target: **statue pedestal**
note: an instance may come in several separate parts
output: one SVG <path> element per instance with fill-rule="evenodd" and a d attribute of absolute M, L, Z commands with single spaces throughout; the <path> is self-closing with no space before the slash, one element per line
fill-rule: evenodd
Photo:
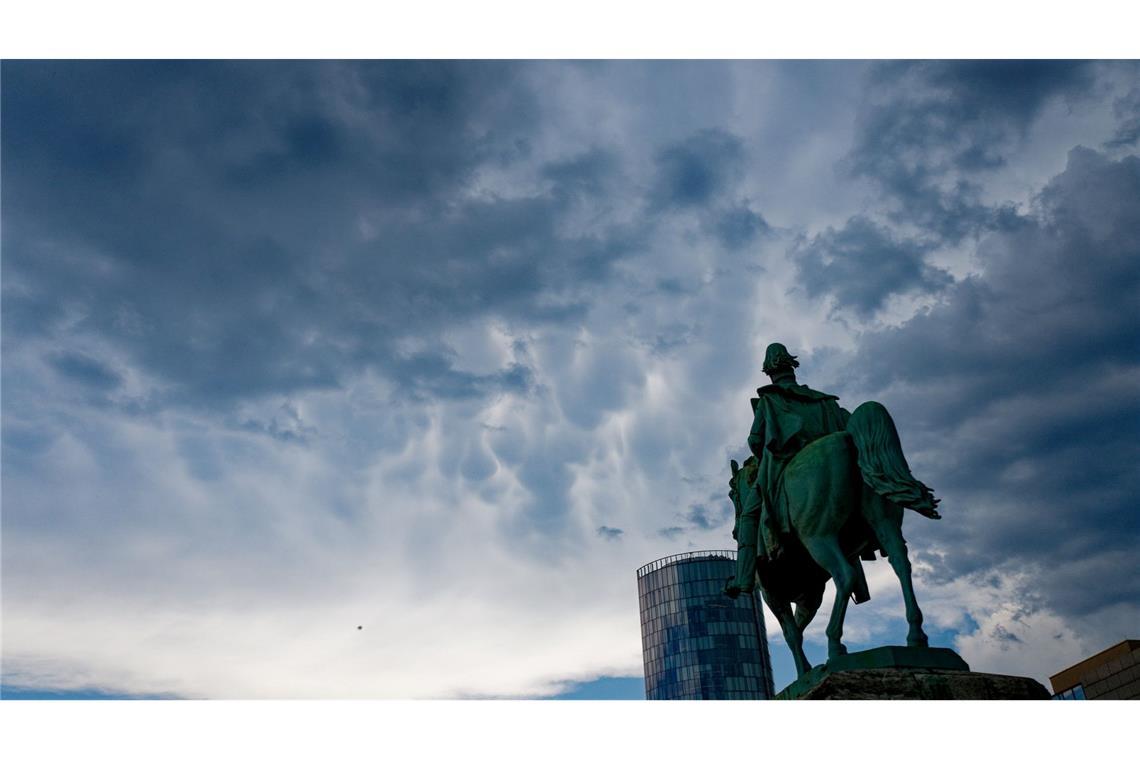
<path fill-rule="evenodd" d="M 967 664 L 953 650 L 942 648 L 891 647 L 887 646 L 832 658 L 826 665 L 817 666 L 776 695 L 776 699 L 824 700 L 833 699 L 863 700 L 872 699 L 943 700 L 996 700 L 1050 699 L 1049 693 L 1038 681 L 1025 677 L 971 672 Z"/>

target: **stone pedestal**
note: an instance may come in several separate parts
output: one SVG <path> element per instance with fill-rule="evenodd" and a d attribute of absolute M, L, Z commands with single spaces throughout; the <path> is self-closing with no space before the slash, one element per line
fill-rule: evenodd
<path fill-rule="evenodd" d="M 1050 699 L 1049 693 L 1038 681 L 1025 677 L 970 672 L 968 665 L 953 650 L 940 648 L 881 647 L 833 658 L 825 665 L 817 666 L 779 693 L 775 699 L 793 699 L 816 700 L 827 699 L 988 700 Z"/>

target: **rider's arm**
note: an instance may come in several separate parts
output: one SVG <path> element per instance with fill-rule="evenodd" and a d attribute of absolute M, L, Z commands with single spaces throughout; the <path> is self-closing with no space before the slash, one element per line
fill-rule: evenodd
<path fill-rule="evenodd" d="M 764 420 L 763 415 L 758 408 L 754 415 L 754 420 L 747 440 L 750 450 L 758 459 L 762 458 L 764 443 Z"/>

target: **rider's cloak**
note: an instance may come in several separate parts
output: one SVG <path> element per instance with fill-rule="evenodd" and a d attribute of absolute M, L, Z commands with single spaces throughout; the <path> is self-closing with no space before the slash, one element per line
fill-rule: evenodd
<path fill-rule="evenodd" d="M 763 503 L 760 519 L 764 550 L 772 557 L 779 549 L 779 534 L 789 532 L 787 512 L 780 488 L 783 471 L 794 456 L 809 443 L 825 435 L 844 430 L 850 414 L 838 405 L 838 397 L 817 391 L 788 379 L 783 380 L 757 389 L 758 398 L 752 399 L 754 418 L 748 439 L 749 448 L 760 462 L 755 487 Z"/>

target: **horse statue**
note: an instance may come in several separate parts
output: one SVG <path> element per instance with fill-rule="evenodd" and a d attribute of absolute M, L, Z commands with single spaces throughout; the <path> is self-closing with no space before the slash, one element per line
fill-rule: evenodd
<path fill-rule="evenodd" d="M 754 435 L 766 414 L 768 426 L 796 431 L 782 438 L 769 432 L 748 439 L 755 453 L 741 468 L 733 460 L 730 493 L 737 519 L 732 535 L 738 540 L 738 573 L 724 587 L 730 597 L 753 589 L 758 579 L 763 599 L 778 620 L 800 677 L 811 669 L 802 648 L 802 633 L 818 611 L 827 579 L 835 581 L 836 594 L 827 629 L 829 659 L 847 653 L 842 641 L 842 627 L 850 599 L 860 603 L 870 598 L 861 560 L 873 560 L 876 549 L 888 559 L 901 584 L 908 627 L 907 646 L 927 647 L 922 614 L 914 595 L 909 557 L 901 529 L 904 511 L 909 508 L 931 519 L 940 519 L 932 490 L 913 477 L 906 462 L 896 428 L 886 408 L 876 402 L 866 402 L 848 414 L 831 397 L 796 384 L 789 374 L 797 364 L 779 343 L 769 348 L 775 384 L 758 390 L 762 399 L 754 399 Z M 817 431 L 831 429 L 799 447 L 784 445 L 814 424 Z M 766 391 L 777 401 L 776 412 L 762 401 Z M 774 533 L 780 532 L 778 551 L 772 550 Z"/>

